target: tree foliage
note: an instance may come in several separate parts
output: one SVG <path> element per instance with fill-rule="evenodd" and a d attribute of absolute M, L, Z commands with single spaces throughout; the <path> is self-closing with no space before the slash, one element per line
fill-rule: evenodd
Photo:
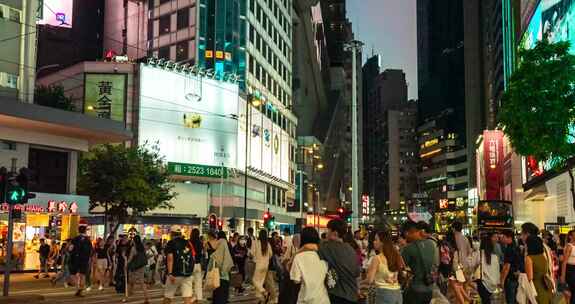
<path fill-rule="evenodd" d="M 136 147 L 126 147 L 122 145 L 108 145 L 96 146 L 81 158 L 79 167 L 78 188 L 80 193 L 90 196 L 90 207 L 94 208 L 99 206 L 105 208 L 107 204 L 108 216 L 119 223 L 125 220 L 129 215 L 138 215 L 159 208 L 173 208 L 169 201 L 178 194 L 171 191 L 173 187 L 168 181 L 169 175 L 158 152 L 158 148 L 154 146 L 148 149 L 147 145 Z"/>
<path fill-rule="evenodd" d="M 569 53 L 570 43 L 566 42 L 550 43 L 547 39 L 543 39 L 532 49 L 518 51 L 520 64 L 511 77 L 508 89 L 503 96 L 499 119 L 505 130 L 515 151 L 521 155 L 532 156 L 539 160 L 553 161 L 553 165 L 557 168 L 565 166 L 565 161 L 575 156 L 575 136 L 573 126 L 575 119 L 575 56 Z"/>
<path fill-rule="evenodd" d="M 34 97 L 34 103 L 39 105 L 51 107 L 69 111 L 75 111 L 75 106 L 72 99 L 65 95 L 64 88 L 60 85 L 51 85 L 49 86 L 37 86 L 35 90 Z"/>

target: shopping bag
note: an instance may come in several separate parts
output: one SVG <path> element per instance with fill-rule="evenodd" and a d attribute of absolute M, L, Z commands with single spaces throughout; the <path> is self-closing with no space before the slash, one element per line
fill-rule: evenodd
<path fill-rule="evenodd" d="M 219 268 L 215 266 L 215 260 L 213 263 L 213 267 L 207 272 L 206 277 L 205 287 L 209 290 L 213 290 L 219 288 L 220 284 L 220 273 Z"/>

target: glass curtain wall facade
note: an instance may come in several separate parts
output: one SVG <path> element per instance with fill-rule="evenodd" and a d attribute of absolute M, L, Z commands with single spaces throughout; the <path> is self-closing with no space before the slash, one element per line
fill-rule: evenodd
<path fill-rule="evenodd" d="M 240 88 L 245 90 L 245 82 L 246 60 L 245 50 L 246 38 L 246 0 L 199 0 L 199 18 L 200 20 L 198 46 L 198 61 L 201 66 L 207 69 L 213 69 L 219 79 L 227 75 L 234 74 L 240 76 Z"/>

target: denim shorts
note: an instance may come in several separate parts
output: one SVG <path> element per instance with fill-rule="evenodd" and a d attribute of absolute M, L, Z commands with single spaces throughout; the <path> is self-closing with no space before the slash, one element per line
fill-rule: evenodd
<path fill-rule="evenodd" d="M 375 289 L 376 299 L 376 303 L 379 304 L 402 304 L 403 302 L 402 293 L 400 289 L 395 289 L 377 288 Z"/>

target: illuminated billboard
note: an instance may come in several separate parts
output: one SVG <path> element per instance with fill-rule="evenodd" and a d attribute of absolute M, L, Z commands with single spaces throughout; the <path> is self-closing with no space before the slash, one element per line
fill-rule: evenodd
<path fill-rule="evenodd" d="M 536 43 L 543 38 L 543 34 L 547 34 L 550 42 L 569 41 L 571 44 L 570 53 L 575 55 L 575 1 L 571 0 L 541 0 L 534 12 L 522 37 L 520 47 L 525 49 L 529 49 L 535 47 Z M 546 172 L 560 164 L 560 159 L 551 159 L 544 161 L 537 160 L 532 157 L 526 157 L 523 171 L 524 177 L 524 181 L 528 182 L 534 178 L 542 175 Z M 570 142 L 575 141 L 570 136 L 565 139 Z M 575 129 L 575 125 L 572 125 L 569 130 Z"/>
<path fill-rule="evenodd" d="M 267 174 L 289 182 L 289 154 L 290 138 L 287 132 L 277 125 L 273 123 L 271 119 L 253 107 L 250 114 L 250 122 L 249 149 L 248 162 L 250 167 L 255 170 L 259 170 Z M 240 127 L 241 132 L 245 132 L 245 128 Z M 244 140 L 240 140 L 241 145 L 245 148 L 243 145 Z"/>
<path fill-rule="evenodd" d="M 537 41 L 542 39 L 544 33 L 548 33 L 550 42 L 567 41 L 571 42 L 572 46 L 575 45 L 575 1 L 569 0 L 542 0 L 535 10 L 521 41 L 521 47 L 528 49 L 534 47 Z M 571 47 L 571 53 L 575 53 L 575 48 Z"/>
<path fill-rule="evenodd" d="M 140 69 L 140 98 L 138 140 L 140 145 L 146 142 L 150 144 L 157 144 L 160 150 L 160 154 L 165 157 L 165 161 L 173 163 L 232 168 L 243 167 L 243 163 L 238 165 L 238 106 L 239 100 L 238 85 L 167 70 L 141 64 Z"/>
<path fill-rule="evenodd" d="M 43 24 L 60 27 L 70 28 L 72 27 L 73 7 L 73 0 L 45 0 L 39 1 L 38 14 L 38 24 Z"/>

